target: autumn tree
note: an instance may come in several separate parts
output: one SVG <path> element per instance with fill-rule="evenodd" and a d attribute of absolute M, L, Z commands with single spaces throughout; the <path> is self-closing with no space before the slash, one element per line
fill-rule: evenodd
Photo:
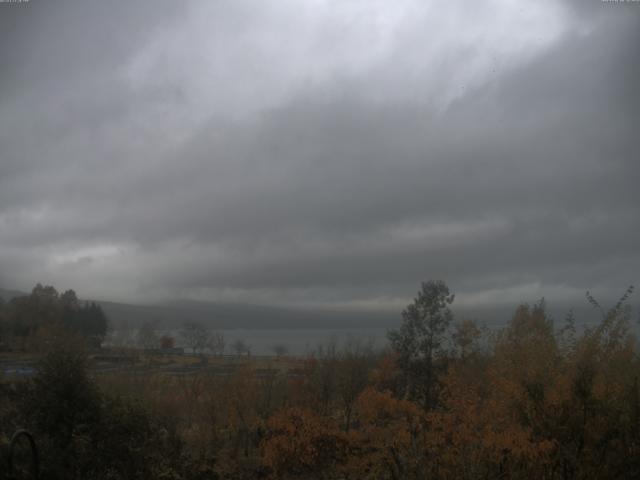
<path fill-rule="evenodd" d="M 344 422 L 344 427 L 345 431 L 349 431 L 351 425 L 354 406 L 357 399 L 360 394 L 365 388 L 368 382 L 368 377 L 373 355 L 373 340 L 364 341 L 355 337 L 351 337 L 346 342 L 339 354 L 339 361 L 337 367 L 337 389 Z"/>
<path fill-rule="evenodd" d="M 554 399 L 553 416 L 546 422 L 558 443 L 557 461 L 568 474 L 575 478 L 599 477 L 604 478 L 636 478 L 640 473 L 640 414 L 639 365 L 636 339 L 631 330 L 631 308 L 627 302 L 634 290 L 630 286 L 613 308 L 603 309 L 591 294 L 587 293 L 587 300 L 602 313 L 602 320 L 597 326 L 587 329 L 575 342 L 575 347 L 569 350 Z"/>
<path fill-rule="evenodd" d="M 328 416 L 335 400 L 337 391 L 339 355 L 336 338 L 332 338 L 324 344 L 318 345 L 315 351 L 311 353 L 304 365 L 305 379 L 305 395 L 307 403 L 315 406 L 322 416 Z"/>
<path fill-rule="evenodd" d="M 429 476 L 429 464 L 434 461 L 428 455 L 429 451 L 426 440 L 428 432 L 427 417 L 422 407 L 414 402 L 395 398 L 389 391 L 381 392 L 369 386 L 359 395 L 355 408 L 359 428 L 349 433 L 350 454 L 342 469 L 348 478 L 403 480 L 420 480 L 426 478 L 439 478 L 435 476 Z"/>
<path fill-rule="evenodd" d="M 254 369 L 250 366 L 242 366 L 236 370 L 228 380 L 224 387 L 226 395 L 229 427 L 233 435 L 232 457 L 236 458 L 241 450 L 246 458 L 248 457 L 252 442 L 251 434 L 255 429 L 258 417 L 259 398 L 258 385 L 255 380 Z"/>
<path fill-rule="evenodd" d="M 413 302 L 402 312 L 403 321 L 399 330 L 393 330 L 388 333 L 388 339 L 397 355 L 399 366 L 403 372 L 405 388 L 410 397 L 418 400 L 427 409 L 434 407 L 437 400 L 437 385 L 438 375 L 442 369 L 437 359 L 442 352 L 443 337 L 453 318 L 449 305 L 453 302 L 454 296 L 444 282 L 439 281 L 422 282 L 421 289 Z"/>
<path fill-rule="evenodd" d="M 335 423 L 329 419 L 318 415 L 310 410 L 296 407 L 283 410 L 270 418 L 267 424 L 267 432 L 266 437 L 262 444 L 263 462 L 268 468 L 274 479 L 319 479 L 332 478 L 341 464 L 345 463 L 348 450 L 348 440 Z"/>
<path fill-rule="evenodd" d="M 180 394 L 180 404 L 184 406 L 187 421 L 187 425 L 191 427 L 193 421 L 194 413 L 199 402 L 204 394 L 206 383 L 205 375 L 201 372 L 196 372 L 194 373 L 181 375 L 177 377 L 176 382 L 179 388 Z"/>
<path fill-rule="evenodd" d="M 493 368 L 504 381 L 510 381 L 514 383 L 514 388 L 522 392 L 523 409 L 527 405 L 541 401 L 545 395 L 545 391 L 554 383 L 554 375 L 557 370 L 560 360 L 557 342 L 552 320 L 547 314 L 544 299 L 532 306 L 525 304 L 519 306 L 505 329 L 499 334 L 495 349 Z"/>
<path fill-rule="evenodd" d="M 397 355 L 392 352 L 385 352 L 377 361 L 377 363 L 370 375 L 371 384 L 376 387 L 379 391 L 390 391 L 396 398 L 402 394 L 401 376 L 402 376 L 401 372 L 398 366 Z"/>

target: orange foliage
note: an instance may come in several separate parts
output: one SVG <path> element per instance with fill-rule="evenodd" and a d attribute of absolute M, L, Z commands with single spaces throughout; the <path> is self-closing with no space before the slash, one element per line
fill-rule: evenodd
<path fill-rule="evenodd" d="M 315 414 L 310 410 L 299 408 L 288 408 L 274 415 L 267 421 L 267 435 L 262 444 L 263 462 L 271 470 L 273 478 L 314 478 L 334 469 L 344 461 L 347 449 L 347 437 L 339 429 L 336 423 Z"/>
<path fill-rule="evenodd" d="M 415 403 L 394 398 L 389 391 L 381 392 L 373 388 L 367 388 L 359 397 L 356 405 L 358 429 L 350 433 L 351 446 L 349 460 L 342 470 L 359 478 L 389 478 L 418 479 L 426 469 L 426 464 L 429 460 L 426 444 L 427 424 L 423 410 Z"/>
<path fill-rule="evenodd" d="M 380 390 L 398 391 L 399 380 L 401 373 L 397 365 L 397 354 L 386 354 L 381 359 L 376 369 L 373 371 L 371 380 L 373 385 L 374 385 Z"/>

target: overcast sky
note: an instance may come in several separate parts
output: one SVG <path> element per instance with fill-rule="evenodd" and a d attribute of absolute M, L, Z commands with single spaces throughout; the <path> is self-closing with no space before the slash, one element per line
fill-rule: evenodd
<path fill-rule="evenodd" d="M 437 1 L 413 0 L 45 1 L 32 0 L 20 4 L 0 3 L 0 287 L 29 290 L 37 281 L 74 289 L 83 297 L 143 302 L 174 298 L 246 301 L 254 303 L 396 308 L 412 298 L 422 279 L 445 279 L 463 304 L 583 298 L 585 290 L 616 296 L 640 277 L 640 2 L 576 1 Z"/>

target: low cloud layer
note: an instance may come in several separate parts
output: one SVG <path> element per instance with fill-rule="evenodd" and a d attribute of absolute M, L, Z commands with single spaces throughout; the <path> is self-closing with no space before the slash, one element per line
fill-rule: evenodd
<path fill-rule="evenodd" d="M 640 268 L 640 159 L 638 132 L 640 116 L 640 5 L 593 2 L 457 2 L 295 2 L 48 2 L 33 0 L 23 4 L 0 5 L 0 287 L 27 288 L 38 281 L 78 290 L 83 296 L 144 301 L 173 298 L 222 299 L 260 303 L 389 308 L 406 302 L 424 279 L 444 278 L 467 304 L 579 297 L 587 288 L 609 298 L 638 280 Z"/>

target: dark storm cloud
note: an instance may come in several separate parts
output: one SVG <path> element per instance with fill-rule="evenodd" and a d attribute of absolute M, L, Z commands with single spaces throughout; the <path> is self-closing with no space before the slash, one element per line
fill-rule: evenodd
<path fill-rule="evenodd" d="M 568 2 L 563 8 L 547 4 L 524 18 L 533 29 L 526 35 L 507 28 L 489 8 L 476 11 L 495 22 L 467 37 L 450 32 L 472 14 L 455 3 L 440 10 L 407 4 L 397 8 L 377 5 L 380 14 L 352 32 L 341 28 L 342 16 L 361 14 L 355 2 L 336 14 L 317 5 L 302 13 L 289 3 L 263 5 L 255 12 L 244 1 L 180 9 L 173 4 L 105 7 L 103 2 L 56 8 L 33 1 L 4 18 L 1 57 L 8 67 L 0 88 L 0 240 L 0 280 L 5 287 L 24 286 L 39 280 L 80 284 L 94 295 L 226 297 L 272 302 L 341 302 L 372 306 L 410 296 L 421 279 L 443 278 L 473 299 L 491 301 L 501 296 L 570 296 L 589 288 L 614 293 L 635 280 L 640 262 L 640 209 L 638 148 L 640 9 Z M 372 27 L 382 42 L 365 49 Z"/>

